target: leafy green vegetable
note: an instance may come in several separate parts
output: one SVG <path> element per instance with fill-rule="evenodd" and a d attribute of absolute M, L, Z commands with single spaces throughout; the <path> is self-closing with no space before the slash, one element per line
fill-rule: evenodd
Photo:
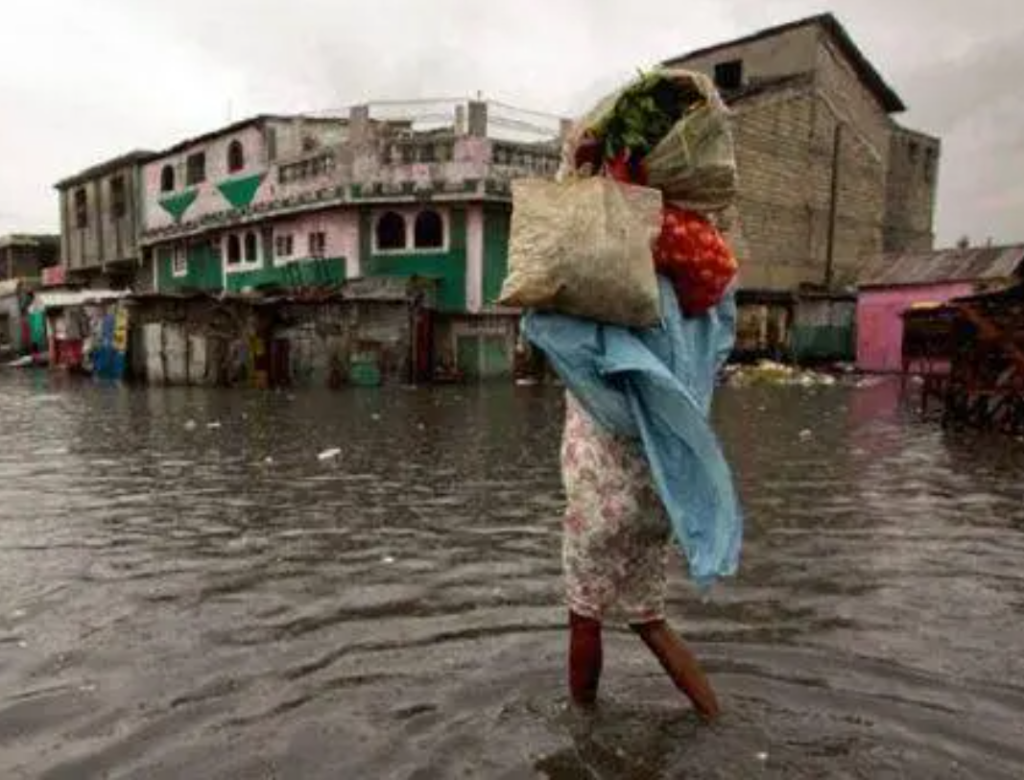
<path fill-rule="evenodd" d="M 592 131 L 603 142 L 603 154 L 606 160 L 612 160 L 624 153 L 628 159 L 641 159 L 651 152 L 700 96 L 691 92 L 662 73 L 641 73 L 638 79 L 620 95 L 611 111 Z"/>

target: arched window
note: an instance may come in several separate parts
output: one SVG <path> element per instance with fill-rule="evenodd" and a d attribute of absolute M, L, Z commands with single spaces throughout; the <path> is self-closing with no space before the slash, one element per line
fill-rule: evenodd
<path fill-rule="evenodd" d="M 227 237 L 227 245 L 226 249 L 227 261 L 228 265 L 238 265 L 241 261 L 241 245 L 237 235 L 232 234 Z"/>
<path fill-rule="evenodd" d="M 253 232 L 248 232 L 245 236 L 245 261 L 248 263 L 254 263 L 258 261 L 258 242 L 257 235 Z"/>
<path fill-rule="evenodd" d="M 232 173 L 240 171 L 245 167 L 245 158 L 244 149 L 240 141 L 234 139 L 228 147 L 227 162 L 228 172 Z"/>
<path fill-rule="evenodd" d="M 444 222 L 441 216 L 436 211 L 424 210 L 419 213 L 416 218 L 414 232 L 415 248 L 419 249 L 444 247 Z"/>
<path fill-rule="evenodd" d="M 173 166 L 169 165 L 165 165 L 161 170 L 160 183 L 161 192 L 172 192 L 175 188 L 175 172 Z"/>
<path fill-rule="evenodd" d="M 406 226 L 405 218 L 401 214 L 394 212 L 387 212 L 379 218 L 376 227 L 376 242 L 378 250 L 384 251 L 405 249 L 407 245 Z"/>

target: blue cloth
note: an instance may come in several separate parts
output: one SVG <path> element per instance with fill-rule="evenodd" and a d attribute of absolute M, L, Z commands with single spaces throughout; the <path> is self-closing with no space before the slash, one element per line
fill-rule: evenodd
<path fill-rule="evenodd" d="M 522 321 L 524 337 L 545 354 L 568 388 L 600 426 L 616 434 L 640 440 L 652 470 L 653 480 L 670 518 L 674 533 L 688 560 L 691 578 L 701 587 L 709 586 L 716 578 L 733 575 L 737 570 L 742 540 L 742 514 L 728 465 L 708 420 L 717 375 L 735 343 L 736 304 L 733 290 L 713 309 L 701 317 L 683 318 L 671 283 L 661 277 L 662 325 L 640 331 L 552 313 L 526 312 Z"/>

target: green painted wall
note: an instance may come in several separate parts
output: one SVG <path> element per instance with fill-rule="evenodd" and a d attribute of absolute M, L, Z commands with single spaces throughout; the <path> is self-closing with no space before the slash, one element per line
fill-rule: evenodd
<path fill-rule="evenodd" d="M 198 190 L 192 189 L 183 192 L 162 197 L 159 201 L 160 206 L 173 218 L 175 222 L 179 222 L 185 213 L 197 199 L 198 195 Z"/>
<path fill-rule="evenodd" d="M 484 216 L 483 292 L 483 300 L 486 305 L 496 303 L 508 271 L 508 255 L 511 213 L 507 208 L 495 207 L 485 209 Z"/>
<path fill-rule="evenodd" d="M 222 286 L 222 271 L 220 255 L 215 245 L 206 242 L 189 245 L 187 252 L 188 262 L 188 274 L 182 277 L 174 277 L 172 270 L 172 262 L 169 248 L 158 247 L 154 252 L 156 259 L 159 288 L 161 292 L 184 290 L 219 290 Z"/>
<path fill-rule="evenodd" d="M 466 309 L 466 210 L 461 207 L 455 207 L 450 210 L 449 223 L 449 248 L 447 252 L 418 252 L 373 254 L 373 226 L 371 211 L 365 210 L 361 213 L 360 224 L 361 253 L 364 260 L 364 274 L 369 275 L 435 278 L 439 280 L 438 308 L 445 311 L 460 312 Z"/>
<path fill-rule="evenodd" d="M 217 185 L 220 192 L 230 205 L 236 209 L 246 207 L 250 205 L 264 178 L 263 173 L 251 176 L 223 181 Z"/>
<path fill-rule="evenodd" d="M 345 281 L 346 260 L 342 257 L 301 260 L 282 266 L 274 266 L 270 260 L 266 260 L 263 269 L 227 274 L 227 287 L 229 291 L 238 292 L 245 288 L 278 287 L 286 288 L 297 287 L 324 287 L 333 286 Z"/>

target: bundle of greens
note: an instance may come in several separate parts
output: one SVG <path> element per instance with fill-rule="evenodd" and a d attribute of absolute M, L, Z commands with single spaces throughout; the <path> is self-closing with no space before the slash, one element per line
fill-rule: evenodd
<path fill-rule="evenodd" d="M 659 72 L 645 74 L 641 72 L 638 79 L 620 94 L 611 111 L 589 130 L 601 141 L 604 160 L 608 162 L 625 157 L 629 159 L 642 159 L 649 154 L 683 116 L 703 101 L 702 95 L 690 86 Z"/>

